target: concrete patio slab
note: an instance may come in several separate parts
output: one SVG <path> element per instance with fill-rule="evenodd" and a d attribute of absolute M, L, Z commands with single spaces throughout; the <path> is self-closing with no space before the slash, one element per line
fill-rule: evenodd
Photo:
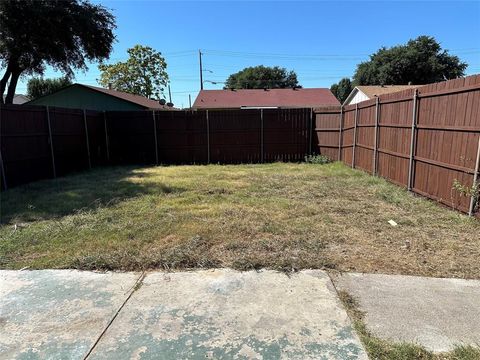
<path fill-rule="evenodd" d="M 371 274 L 359 274 L 347 273 L 333 278 L 337 289 L 346 291 L 358 300 L 361 310 L 365 311 L 367 328 L 380 338 L 421 344 L 431 351 L 441 352 L 450 350 L 456 345 L 463 344 L 480 345 L 480 281 L 476 280 L 449 279 L 408 276 Z"/>
<path fill-rule="evenodd" d="M 140 274 L 126 273 L 97 273 L 66 270 L 18 271 L 0 271 L 0 359 L 83 359 L 129 294 Z"/>
<path fill-rule="evenodd" d="M 368 359 L 361 344 L 352 329 L 350 321 L 340 303 L 327 274 L 321 271 L 304 271 L 289 276 L 274 271 L 240 272 L 229 270 L 211 270 L 207 271 L 169 273 L 156 272 L 147 275 L 142 285 L 132 296 L 91 354 L 90 359 L 272 359 Z"/>

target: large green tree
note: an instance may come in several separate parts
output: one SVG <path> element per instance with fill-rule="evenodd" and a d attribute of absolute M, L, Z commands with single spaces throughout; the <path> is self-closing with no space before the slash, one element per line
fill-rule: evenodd
<path fill-rule="evenodd" d="M 342 103 L 344 102 L 350 93 L 353 89 L 352 81 L 348 78 L 344 78 L 340 80 L 338 84 L 333 84 L 330 89 L 334 96 Z"/>
<path fill-rule="evenodd" d="M 234 89 L 250 89 L 273 88 L 285 88 L 300 87 L 298 83 L 297 76 L 294 71 L 287 71 L 287 69 L 276 66 L 272 67 L 268 67 L 261 65 L 260 66 L 248 67 L 240 71 L 229 76 L 226 82 L 225 88 Z"/>
<path fill-rule="evenodd" d="M 60 78 L 32 78 L 28 81 L 27 86 L 27 95 L 31 100 L 39 98 L 39 97 L 51 94 L 63 88 L 72 84 L 72 81 L 67 77 L 62 77 Z"/>
<path fill-rule="evenodd" d="M 110 55 L 115 37 L 113 31 L 115 27 L 115 17 L 104 7 L 97 4 L 92 4 L 85 0 L 1 0 L 0 5 L 0 67 L 4 69 L 4 73 L 0 81 L 0 101 L 3 101 L 3 95 L 8 84 L 8 89 L 5 103 L 12 103 L 18 81 L 21 75 L 38 74 L 43 74 L 47 65 L 71 77 L 75 69 L 87 70 L 86 63 L 106 59 Z"/>
<path fill-rule="evenodd" d="M 457 78 L 463 76 L 467 65 L 456 56 L 450 55 L 448 51 L 442 49 L 440 45 L 433 37 L 427 36 L 419 36 L 418 38 L 408 41 L 407 44 L 395 46 L 390 48 L 383 47 L 370 56 L 370 60 L 359 64 L 353 77 L 355 85 L 382 85 L 393 84 L 402 85 L 410 83 L 415 84 L 427 84 Z"/>
<path fill-rule="evenodd" d="M 113 64 L 101 64 L 99 67 L 101 74 L 99 82 L 105 87 L 110 86 L 116 90 L 144 96 L 148 98 L 153 98 L 160 99 L 163 95 L 164 88 L 168 82 L 168 75 L 166 71 L 167 65 L 165 60 L 161 53 L 148 46 L 135 45 L 134 47 L 127 50 L 129 57 L 125 62 L 120 62 Z"/>

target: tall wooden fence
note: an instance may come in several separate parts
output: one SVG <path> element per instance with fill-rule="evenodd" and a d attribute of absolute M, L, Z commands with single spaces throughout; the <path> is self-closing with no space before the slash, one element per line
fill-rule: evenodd
<path fill-rule="evenodd" d="M 385 95 L 357 104 L 344 107 L 315 109 L 315 131 L 319 152 L 332 158 L 340 160 L 353 168 L 357 168 L 385 178 L 412 191 L 468 213 L 479 212 L 475 208 L 476 196 L 469 196 L 453 188 L 455 181 L 472 190 L 479 183 L 480 139 L 480 75 L 422 86 L 417 91 L 411 90 Z"/>
<path fill-rule="evenodd" d="M 272 161 L 300 161 L 306 154 L 321 153 L 351 166 L 385 178 L 412 191 L 468 213 L 474 213 L 476 196 L 464 196 L 452 186 L 457 181 L 468 189 L 479 183 L 480 139 L 480 75 L 428 85 L 420 88 L 382 96 L 355 105 L 315 109 L 312 116 L 312 109 L 272 109 L 254 110 L 102 112 L 40 107 L 6 106 L 0 107 L 0 157 L 2 189 L 35 180 L 54 177 L 106 164 L 254 163 Z"/>
<path fill-rule="evenodd" d="M 299 161 L 312 151 L 312 109 L 278 109 L 199 111 L 142 111 L 102 112 L 57 108 L 10 105 L 0 107 L 0 148 L 2 176 L 2 188 L 11 187 L 39 179 L 52 178 L 76 171 L 85 170 L 95 166 L 110 164 L 162 164 L 251 163 L 281 161 Z"/>

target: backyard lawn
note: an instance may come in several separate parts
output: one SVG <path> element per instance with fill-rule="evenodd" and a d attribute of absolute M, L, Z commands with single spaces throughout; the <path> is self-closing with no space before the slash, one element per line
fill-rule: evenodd
<path fill-rule="evenodd" d="M 447 277 L 480 278 L 480 222 L 409 193 L 401 188 L 338 163 L 324 165 L 310 164 L 275 163 L 262 165 L 137 167 L 121 167 L 105 168 L 63 178 L 38 182 L 1 193 L 0 268 L 63 268 L 124 270 L 229 267 L 243 270 L 264 267 L 288 271 L 305 268 L 323 268 L 344 271 L 373 272 Z M 391 219 L 399 224 L 395 228 L 387 222 Z"/>

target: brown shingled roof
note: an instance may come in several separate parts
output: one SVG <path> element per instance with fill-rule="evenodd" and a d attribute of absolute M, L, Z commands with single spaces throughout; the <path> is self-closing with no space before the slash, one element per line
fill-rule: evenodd
<path fill-rule="evenodd" d="M 198 95 L 193 105 L 193 108 L 200 109 L 220 109 L 250 107 L 269 107 L 294 108 L 305 107 L 309 108 L 327 105 L 339 105 L 338 101 L 328 88 L 299 88 L 293 89 L 289 89 L 250 89 L 228 90 L 201 90 Z"/>

